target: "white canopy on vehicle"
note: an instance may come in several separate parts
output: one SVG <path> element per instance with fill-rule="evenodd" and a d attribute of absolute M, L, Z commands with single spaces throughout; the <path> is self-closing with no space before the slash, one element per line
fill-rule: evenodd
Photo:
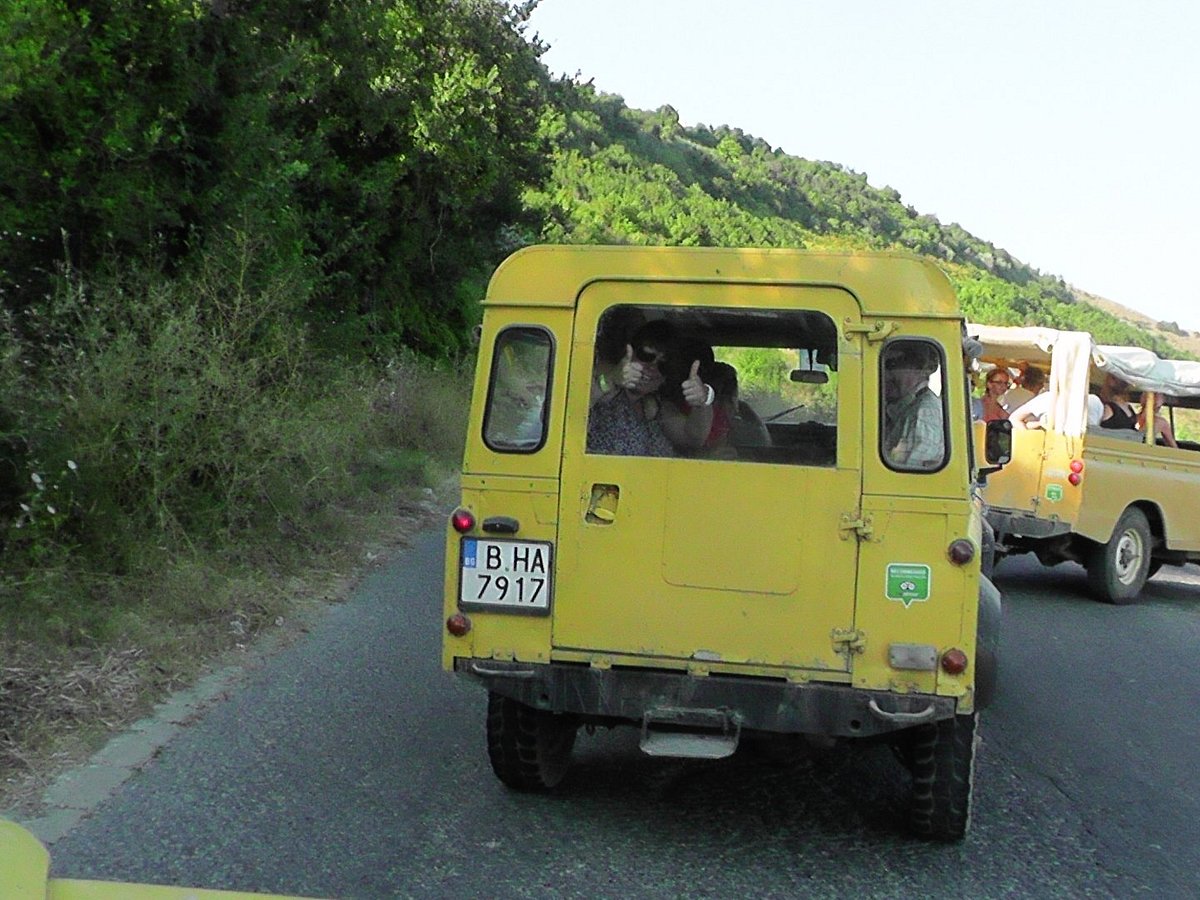
<path fill-rule="evenodd" d="M 968 324 L 967 332 L 984 346 L 982 358 L 992 360 L 1011 359 L 1035 362 L 1050 362 L 1049 389 L 1053 398 L 1046 427 L 1071 435 L 1081 435 L 1086 429 L 1086 399 L 1090 389 L 1089 370 L 1092 366 L 1121 379 L 1138 391 L 1150 391 L 1180 398 L 1200 398 L 1200 362 L 1162 359 L 1151 351 L 1140 348 L 1096 344 L 1088 333 L 1037 327 L 1017 327 Z"/>

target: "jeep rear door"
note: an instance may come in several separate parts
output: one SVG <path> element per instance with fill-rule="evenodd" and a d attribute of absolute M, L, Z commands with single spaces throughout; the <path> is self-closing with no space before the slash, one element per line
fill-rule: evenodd
<path fill-rule="evenodd" d="M 728 663 L 838 674 L 850 671 L 843 635 L 854 623 L 862 458 L 862 376 L 859 340 L 845 340 L 845 327 L 861 321 L 854 296 L 836 287 L 757 284 L 598 281 L 585 288 L 579 298 L 572 346 L 563 451 L 552 642 L 560 656 L 582 651 L 596 658 L 610 654 L 624 661 L 672 659 L 694 665 Z M 588 450 L 586 442 L 595 337 L 602 314 L 616 305 L 637 306 L 647 318 L 667 318 L 691 339 L 711 342 L 737 368 L 743 396 L 766 419 L 769 441 L 746 438 L 724 458 L 620 456 Z M 798 396 L 813 409 L 788 410 L 785 404 Z M 823 371 L 829 380 L 817 390 L 812 387 Z"/>

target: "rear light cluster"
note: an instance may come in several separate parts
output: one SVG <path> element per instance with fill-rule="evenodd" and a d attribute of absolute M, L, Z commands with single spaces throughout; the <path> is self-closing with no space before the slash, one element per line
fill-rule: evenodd
<path fill-rule="evenodd" d="M 453 512 L 450 518 L 451 524 L 455 531 L 461 534 L 469 533 L 475 528 L 476 520 L 470 510 L 460 507 Z M 462 637 L 469 633 L 472 627 L 471 618 L 460 612 L 452 615 L 446 620 L 446 630 L 455 637 Z"/>
<path fill-rule="evenodd" d="M 976 550 L 975 545 L 969 540 L 964 538 L 960 538 L 953 541 L 947 549 L 947 555 L 951 562 L 960 566 L 965 565 L 970 562 L 974 558 Z"/>
<path fill-rule="evenodd" d="M 941 667 L 947 674 L 954 675 L 960 675 L 967 669 L 968 663 L 968 659 L 965 652 L 957 648 L 953 648 L 944 652 L 941 657 Z"/>
<path fill-rule="evenodd" d="M 1083 481 L 1084 461 L 1076 459 L 1071 461 L 1069 466 L 1070 472 L 1067 478 L 1070 484 L 1074 486 L 1077 486 Z"/>

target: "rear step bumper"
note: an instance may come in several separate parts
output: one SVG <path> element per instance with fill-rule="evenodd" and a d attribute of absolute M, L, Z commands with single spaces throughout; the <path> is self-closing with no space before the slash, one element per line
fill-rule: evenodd
<path fill-rule="evenodd" d="M 601 669 L 579 664 L 536 664 L 456 658 L 455 671 L 483 683 L 488 690 L 536 708 L 604 720 L 617 720 L 640 726 L 662 720 L 666 710 L 688 711 L 692 717 L 710 715 L 735 729 L 844 737 L 864 737 L 883 734 L 920 723 L 952 718 L 958 710 L 955 697 L 862 690 L 843 685 L 812 683 L 799 684 L 763 678 L 712 675 L 695 676 L 675 671 L 619 668 Z"/>

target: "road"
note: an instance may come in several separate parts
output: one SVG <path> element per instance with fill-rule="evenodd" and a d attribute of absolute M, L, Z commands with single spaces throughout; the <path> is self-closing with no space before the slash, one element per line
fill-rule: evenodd
<path fill-rule="evenodd" d="M 351 602 L 333 608 L 311 633 L 248 675 L 243 686 L 176 738 L 112 798 L 52 846 L 53 874 L 333 897 L 707 897 L 1200 896 L 1200 712 L 1200 568 L 1164 569 L 1136 606 L 1116 608 L 1087 599 L 1082 570 L 1072 564 L 1044 570 L 1029 558 L 1005 560 L 997 571 L 1006 602 L 1000 697 L 983 719 L 973 829 L 962 845 L 925 845 L 903 835 L 907 776 L 885 748 L 789 753 L 779 746 L 747 747 L 727 761 L 701 762 L 654 759 L 640 755 L 632 729 L 580 734 L 575 767 L 556 795 L 527 797 L 505 790 L 490 773 L 483 743 L 484 693 L 439 670 L 441 537 L 430 533 L 365 580 Z"/>

